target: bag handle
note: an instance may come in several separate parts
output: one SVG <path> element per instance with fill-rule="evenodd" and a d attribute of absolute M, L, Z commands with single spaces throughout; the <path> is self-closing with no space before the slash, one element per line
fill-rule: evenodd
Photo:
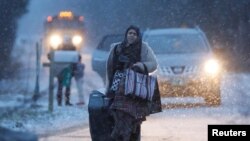
<path fill-rule="evenodd" d="M 144 69 L 145 72 L 148 76 L 148 70 L 145 64 L 143 63 L 142 62 Z"/>
<path fill-rule="evenodd" d="M 146 72 L 146 75 L 150 75 L 148 73 L 148 70 L 145 64 L 143 63 L 142 63 L 144 67 L 144 71 Z M 149 95 L 149 89 L 150 88 L 146 87 L 147 91 L 146 99 L 148 99 Z M 146 86 L 148 86 L 148 83 L 149 79 L 148 81 L 149 77 L 146 77 Z"/>

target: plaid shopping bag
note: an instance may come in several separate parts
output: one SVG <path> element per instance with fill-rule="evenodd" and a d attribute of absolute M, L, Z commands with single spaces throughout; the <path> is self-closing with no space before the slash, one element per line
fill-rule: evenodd
<path fill-rule="evenodd" d="M 152 100 L 154 93 L 155 88 L 157 79 L 153 76 L 140 73 L 136 72 L 131 69 L 127 69 L 125 72 L 126 77 L 125 80 L 125 95 L 134 95 L 143 99 L 148 99 L 146 100 L 152 101 Z"/>

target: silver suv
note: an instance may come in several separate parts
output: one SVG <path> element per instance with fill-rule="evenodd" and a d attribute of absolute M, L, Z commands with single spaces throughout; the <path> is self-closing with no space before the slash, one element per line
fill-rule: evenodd
<path fill-rule="evenodd" d="M 199 96 L 204 97 L 206 104 L 211 105 L 217 106 L 221 104 L 220 85 L 221 87 L 221 71 L 222 69 L 219 62 L 215 57 L 204 33 L 198 28 L 170 28 L 168 29 L 152 29 L 145 32 L 143 36 L 143 40 L 147 42 L 151 46 L 153 50 L 156 55 L 159 65 L 158 69 L 153 73 L 158 76 L 158 78 L 160 89 L 161 95 L 165 97 L 174 97 L 178 96 L 182 97 L 191 96 Z"/>
<path fill-rule="evenodd" d="M 94 51 L 92 55 L 92 59 L 91 61 L 92 65 L 92 69 L 96 72 L 97 72 L 99 76 L 101 76 L 102 79 L 105 84 L 106 80 L 106 63 L 109 53 L 112 42 L 113 43 L 122 41 L 124 37 L 124 35 L 120 34 L 108 34 L 110 35 L 106 35 L 102 38 L 97 47 Z"/>

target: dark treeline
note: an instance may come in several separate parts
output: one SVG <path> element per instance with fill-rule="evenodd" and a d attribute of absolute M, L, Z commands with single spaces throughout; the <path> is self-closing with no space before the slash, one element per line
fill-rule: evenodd
<path fill-rule="evenodd" d="M 14 69 L 14 68 L 11 67 L 12 62 L 10 56 L 13 46 L 16 34 L 17 26 L 17 22 L 21 15 L 23 15 L 26 11 L 26 7 L 28 3 L 29 0 L 0 0 L 0 53 L 1 51 L 0 60 L 0 79 L 5 78 L 11 76 Z"/>

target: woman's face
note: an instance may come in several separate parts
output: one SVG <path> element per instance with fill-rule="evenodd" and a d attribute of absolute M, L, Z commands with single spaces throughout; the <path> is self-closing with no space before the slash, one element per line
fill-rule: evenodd
<path fill-rule="evenodd" d="M 136 43 L 136 41 L 138 37 L 136 31 L 134 29 L 130 29 L 127 33 L 127 40 L 128 44 L 133 44 L 135 41 Z"/>

